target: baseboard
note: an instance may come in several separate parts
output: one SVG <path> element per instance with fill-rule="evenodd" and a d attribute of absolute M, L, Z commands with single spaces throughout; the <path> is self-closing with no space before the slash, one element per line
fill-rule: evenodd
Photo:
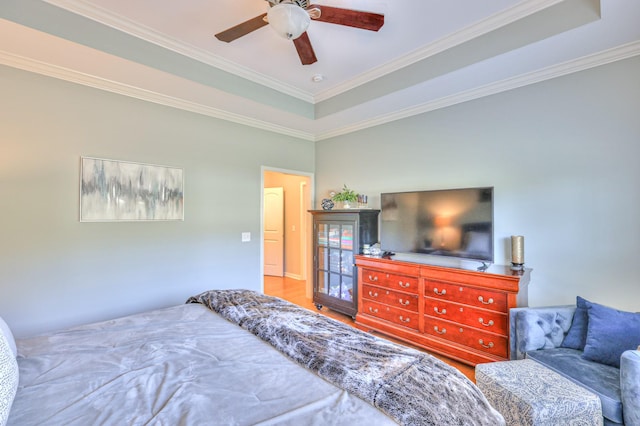
<path fill-rule="evenodd" d="M 303 280 L 303 278 L 302 276 L 298 274 L 294 274 L 285 272 L 284 276 L 287 278 L 289 278 L 297 280 Z"/>

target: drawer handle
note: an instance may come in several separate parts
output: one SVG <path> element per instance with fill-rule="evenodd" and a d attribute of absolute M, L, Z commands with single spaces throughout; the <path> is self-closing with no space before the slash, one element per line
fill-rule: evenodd
<path fill-rule="evenodd" d="M 444 334 L 446 333 L 446 329 L 444 328 L 441 330 L 439 330 L 437 326 L 434 326 L 434 331 L 439 334 Z"/>
<path fill-rule="evenodd" d="M 491 297 L 486 303 L 484 300 L 483 296 L 479 296 L 477 300 L 486 305 L 493 304 L 494 302 L 494 301 Z"/>
<path fill-rule="evenodd" d="M 378 278 L 379 277 L 370 275 L 368 276 L 369 280 L 374 282 L 378 281 Z"/>
<path fill-rule="evenodd" d="M 403 316 L 399 316 L 399 319 L 401 322 L 408 323 L 410 322 L 410 318 L 409 317 L 405 318 Z"/>
<path fill-rule="evenodd" d="M 441 315 L 445 315 L 447 313 L 446 309 L 443 308 L 440 312 L 438 309 L 438 307 L 434 307 L 434 311 L 438 314 Z"/>
<path fill-rule="evenodd" d="M 434 288 L 434 293 L 438 295 L 442 296 L 446 294 L 446 289 L 443 289 L 440 293 L 437 288 Z"/>
<path fill-rule="evenodd" d="M 493 342 L 489 342 L 486 346 L 484 343 L 483 339 L 479 339 L 479 344 L 483 347 L 487 349 L 489 349 L 493 348 L 494 344 Z"/>
<path fill-rule="evenodd" d="M 374 297 L 378 298 L 376 297 L 378 297 L 378 293 L 376 293 L 378 292 L 374 293 L 371 291 L 368 292 L 369 296 Z"/>
<path fill-rule="evenodd" d="M 489 320 L 489 322 L 487 323 L 484 322 L 483 318 L 479 318 L 479 321 L 483 326 L 488 327 L 495 325 L 493 320 Z"/>
<path fill-rule="evenodd" d="M 369 307 L 370 314 L 371 313 L 378 313 L 378 309 L 376 307 L 375 309 L 371 307 Z"/>
<path fill-rule="evenodd" d="M 410 304 L 410 300 L 403 301 L 403 299 L 399 299 L 399 303 L 404 306 L 408 306 Z"/>
<path fill-rule="evenodd" d="M 405 288 L 406 288 L 410 287 L 410 283 L 405 283 L 401 281 L 398 282 L 400 283 L 398 283 L 400 287 Z"/>

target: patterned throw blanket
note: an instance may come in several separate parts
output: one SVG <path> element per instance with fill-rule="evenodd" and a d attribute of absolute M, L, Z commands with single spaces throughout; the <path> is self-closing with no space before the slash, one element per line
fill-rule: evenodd
<path fill-rule="evenodd" d="M 261 338 L 289 357 L 335 385 L 352 393 L 376 407 L 402 425 L 505 425 L 501 415 L 492 408 L 478 388 L 457 370 L 428 354 L 381 339 L 327 317 L 299 307 L 281 299 L 246 290 L 211 290 L 188 299 L 186 303 L 200 303 Z"/>

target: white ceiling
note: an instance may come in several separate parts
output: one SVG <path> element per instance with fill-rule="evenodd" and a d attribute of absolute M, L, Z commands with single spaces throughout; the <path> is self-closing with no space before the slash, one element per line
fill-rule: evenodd
<path fill-rule="evenodd" d="M 313 20 L 307 32 L 319 61 L 311 65 L 301 65 L 292 41 L 281 39 L 268 25 L 230 43 L 219 42 L 213 35 L 267 11 L 266 0 L 4 0 L 0 6 L 0 63 L 23 69 L 308 140 L 320 140 L 566 74 L 640 54 L 640 1 L 628 0 L 316 0 L 316 4 L 375 12 L 385 14 L 385 24 L 377 33 Z M 312 80 L 317 74 L 324 78 L 319 83 Z"/>

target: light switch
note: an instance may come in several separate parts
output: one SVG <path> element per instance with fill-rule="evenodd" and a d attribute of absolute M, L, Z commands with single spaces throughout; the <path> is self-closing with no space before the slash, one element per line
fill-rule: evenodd
<path fill-rule="evenodd" d="M 251 233 L 249 232 L 242 232 L 241 237 L 241 241 L 244 242 L 250 242 L 251 240 Z"/>

